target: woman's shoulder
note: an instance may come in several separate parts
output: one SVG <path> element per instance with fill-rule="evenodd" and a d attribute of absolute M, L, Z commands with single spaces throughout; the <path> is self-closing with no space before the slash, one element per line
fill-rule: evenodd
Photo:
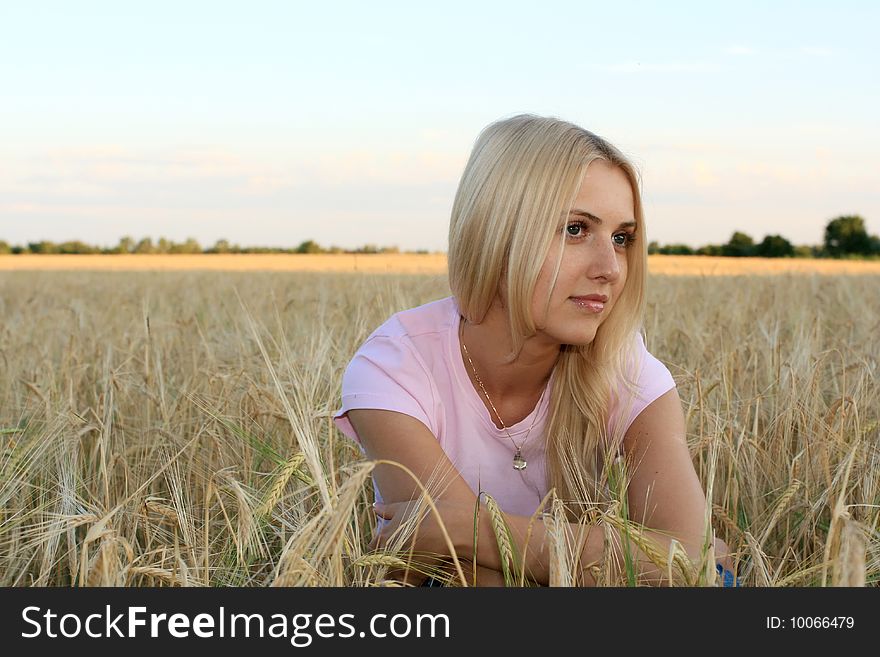
<path fill-rule="evenodd" d="M 612 390 L 612 399 L 617 400 L 634 397 L 651 401 L 661 394 L 676 386 L 675 382 L 667 366 L 647 348 L 645 338 L 639 330 L 633 333 L 623 356 L 622 366 L 619 371 L 620 377 L 616 390 Z"/>
<path fill-rule="evenodd" d="M 429 372 L 432 364 L 441 358 L 444 342 L 458 312 L 452 296 L 412 308 L 397 312 L 372 332 L 356 352 L 355 357 L 367 357 L 376 362 L 383 362 L 392 368 L 402 366 L 404 361 L 411 361 L 420 365 Z"/>
<path fill-rule="evenodd" d="M 374 330 L 357 350 L 346 368 L 342 378 L 342 407 L 334 413 L 334 419 L 342 432 L 357 440 L 353 427 L 343 416 L 351 409 L 380 409 L 396 411 L 417 418 L 437 436 L 438 425 L 435 401 L 438 397 L 433 367 L 442 356 L 442 340 L 437 338 L 448 323 L 447 315 L 451 314 L 449 299 L 442 299 L 395 313 L 379 327 Z"/>
<path fill-rule="evenodd" d="M 444 327 L 451 326 L 451 314 L 458 311 L 449 297 L 395 313 L 372 333 L 357 350 L 343 373 L 342 388 L 343 408 L 336 413 L 337 418 L 351 408 L 379 408 L 404 412 L 418 418 L 434 431 L 434 402 L 438 395 L 435 375 L 441 369 L 444 356 Z"/>
<path fill-rule="evenodd" d="M 648 349 L 643 335 L 638 331 L 633 334 L 624 358 L 623 378 L 612 392 L 609 428 L 619 427 L 625 433 L 637 415 L 660 396 L 676 386 L 675 382 L 667 366 Z"/>

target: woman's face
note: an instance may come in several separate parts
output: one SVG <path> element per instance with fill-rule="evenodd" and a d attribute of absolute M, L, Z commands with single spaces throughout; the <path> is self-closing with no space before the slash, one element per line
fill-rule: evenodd
<path fill-rule="evenodd" d="M 555 236 L 540 272 L 532 303 L 532 310 L 538 335 L 560 344 L 584 345 L 592 342 L 599 326 L 608 316 L 624 287 L 627 274 L 627 251 L 635 235 L 634 199 L 629 180 L 623 170 L 603 160 L 594 160 L 588 166 L 569 216 L 560 218 L 560 232 L 565 232 L 565 246 L 557 280 L 551 295 L 550 288 L 561 246 L 559 235 Z M 605 298 L 604 302 L 575 298 L 597 295 Z M 551 300 L 547 306 L 548 293 Z"/>

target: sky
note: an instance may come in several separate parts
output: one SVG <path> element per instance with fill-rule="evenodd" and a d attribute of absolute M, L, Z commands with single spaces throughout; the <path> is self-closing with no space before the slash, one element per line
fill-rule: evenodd
<path fill-rule="evenodd" d="M 197 240 L 205 247 L 222 238 L 246 246 L 294 246 L 307 239 L 348 248 L 369 244 L 445 252 L 451 206 L 459 179 L 477 134 L 492 121 L 524 112 L 557 116 L 605 137 L 629 156 L 641 173 L 648 240 L 696 245 L 725 242 L 736 229 L 756 238 L 777 232 L 797 244 L 821 244 L 825 223 L 839 214 L 861 214 L 870 233 L 880 233 L 880 86 L 878 82 L 880 3 L 874 2 L 473 2 L 168 2 L 0 1 L 0 241 L 76 240 L 110 247 L 123 236 Z"/>

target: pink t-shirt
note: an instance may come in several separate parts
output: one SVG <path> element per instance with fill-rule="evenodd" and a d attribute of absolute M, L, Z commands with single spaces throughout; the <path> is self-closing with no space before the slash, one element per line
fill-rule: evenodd
<path fill-rule="evenodd" d="M 481 490 L 493 496 L 504 512 L 529 516 L 536 511 L 548 489 L 545 470 L 544 431 L 548 418 L 548 406 L 554 380 L 552 375 L 543 397 L 531 414 L 507 429 L 515 442 L 522 445 L 522 453 L 528 464 L 525 470 L 517 471 L 511 466 L 515 447 L 505 431 L 494 426 L 489 412 L 470 381 L 461 355 L 458 328 L 461 313 L 453 296 L 394 314 L 371 334 L 349 363 L 342 380 L 342 407 L 334 413 L 335 425 L 365 451 L 346 414 L 351 409 L 380 409 L 401 412 L 420 420 L 437 439 L 446 454 L 476 495 Z M 636 341 L 641 364 L 637 380 L 639 393 L 619 406 L 627 412 L 622 429 L 624 433 L 643 408 L 676 385 L 667 368 L 647 351 L 640 335 Z M 521 442 L 534 420 L 534 425 L 525 443 Z M 374 485 L 376 500 L 382 502 L 378 488 Z M 614 418 L 615 401 L 610 416 Z"/>

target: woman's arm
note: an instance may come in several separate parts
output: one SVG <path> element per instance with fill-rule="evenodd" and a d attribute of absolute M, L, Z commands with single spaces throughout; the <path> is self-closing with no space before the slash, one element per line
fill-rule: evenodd
<path fill-rule="evenodd" d="M 550 562 L 549 539 L 544 520 L 504 513 L 504 519 L 510 529 L 512 539 L 520 556 L 525 554 L 524 572 L 528 578 L 539 584 L 550 585 Z M 475 557 L 473 535 L 473 507 L 452 502 L 439 501 L 436 505 L 446 531 L 452 540 L 457 557 L 470 563 Z M 576 536 L 580 530 L 584 533 L 575 585 L 588 587 L 596 585 L 596 580 L 589 568 L 600 565 L 605 548 L 605 527 L 585 526 L 574 523 L 564 523 L 570 536 Z M 501 557 L 487 510 L 483 504 L 480 515 L 476 560 L 490 578 L 503 585 Z M 413 543 L 414 549 L 441 554 L 449 554 L 449 549 L 435 516 L 429 512 L 422 522 Z M 668 571 L 658 567 L 647 554 L 630 541 L 629 550 L 637 580 L 641 583 L 658 585 L 668 583 Z M 390 521 L 374 539 L 373 547 L 382 547 L 391 535 L 415 510 L 412 502 L 377 505 L 377 513 Z M 621 532 L 612 526 L 609 530 L 612 553 L 609 557 L 612 577 L 616 579 L 622 574 L 624 563 Z M 642 533 L 654 541 L 664 553 L 668 551 L 672 538 L 664 533 L 648 530 Z M 466 578 L 470 581 L 469 568 L 464 567 Z M 699 556 L 688 553 L 693 561 Z M 727 548 L 719 540 L 717 546 Z"/>
<path fill-rule="evenodd" d="M 624 441 L 625 452 L 635 465 L 627 492 L 628 515 L 630 519 L 651 527 L 645 533 L 666 553 L 673 538 L 680 542 L 693 563 L 698 561 L 705 542 L 706 502 L 684 439 L 684 419 L 677 391 L 673 388 L 643 410 L 629 428 Z M 501 559 L 486 508 L 481 509 L 476 555 L 473 548 L 473 517 L 475 500 L 442 500 L 438 507 L 458 555 L 470 559 L 491 570 L 501 571 Z M 509 514 L 503 514 L 521 556 L 525 552 L 525 573 L 539 583 L 548 584 L 550 579 L 550 558 L 547 531 L 543 520 Z M 583 572 L 579 583 L 588 586 L 596 585 L 589 568 L 602 560 L 605 529 L 568 523 L 569 532 L 587 531 L 579 561 Z M 638 580 L 658 584 L 668 581 L 667 573 L 656 566 L 648 556 L 630 542 L 630 553 L 634 559 Z M 430 513 L 419 528 L 422 549 L 444 553 L 449 552 L 435 519 Z M 394 519 L 376 539 L 378 546 L 406 518 L 408 505 L 391 504 L 377 510 L 381 515 Z M 621 535 L 617 529 L 610 528 L 616 570 L 621 571 L 624 562 Z M 715 546 L 726 547 L 718 541 Z"/>
<path fill-rule="evenodd" d="M 473 508 L 477 497 L 448 458 L 431 430 L 418 419 L 400 412 L 377 409 L 353 409 L 348 412 L 348 417 L 369 459 L 399 463 L 412 473 L 389 463 L 378 463 L 372 474 L 383 500 L 391 504 L 420 498 L 424 487 L 434 502 L 460 503 L 465 507 Z M 393 570 L 388 576 L 418 587 L 427 576 L 414 570 Z M 435 567 L 442 563 L 442 559 L 420 558 L 422 566 Z M 440 550 L 428 550 L 416 545 L 413 549 L 447 555 L 451 552 L 446 546 Z M 369 546 L 379 547 L 378 532 Z"/>
<path fill-rule="evenodd" d="M 486 569 L 500 573 L 503 567 L 499 550 L 487 510 L 483 504 L 480 514 L 476 555 L 474 550 L 473 507 L 454 502 L 440 501 L 436 505 L 447 533 L 451 537 L 456 554 L 461 560 L 472 561 L 475 557 L 478 564 Z M 542 585 L 550 585 L 550 545 L 544 520 L 504 513 L 504 519 L 510 530 L 512 539 L 520 556 L 525 554 L 524 572 L 528 578 Z M 565 523 L 568 532 L 575 537 L 579 531 L 585 532 L 575 584 L 581 586 L 596 586 L 596 581 L 589 568 L 600 564 L 603 556 L 605 528 L 584 526 L 573 523 Z M 413 549 L 440 554 L 450 554 L 439 523 L 433 513 L 429 512 L 422 521 L 413 542 Z M 377 505 L 376 512 L 391 521 L 377 534 L 372 545 L 378 547 L 384 546 L 397 528 L 411 516 L 415 508 L 412 502 Z M 630 553 L 640 582 L 660 584 L 668 580 L 664 570 L 657 568 L 646 554 L 630 542 Z M 620 532 L 610 527 L 613 553 L 612 573 L 617 576 L 623 568 L 623 553 Z M 655 540 L 663 550 L 668 549 L 670 539 L 660 533 L 648 531 L 646 535 Z M 497 579 L 503 581 L 503 575 Z"/>
<path fill-rule="evenodd" d="M 624 444 L 628 474 L 632 477 L 626 490 L 629 519 L 676 536 L 694 562 L 700 557 L 705 545 L 712 540 L 705 494 L 694 467 L 687 444 L 685 420 L 677 390 L 673 388 L 654 401 L 638 415 L 626 433 Z"/>
<path fill-rule="evenodd" d="M 478 499 L 443 451 L 437 439 L 423 423 L 408 415 L 393 411 L 374 409 L 353 409 L 348 412 L 348 417 L 358 436 L 369 459 L 394 461 L 404 466 L 414 474 L 418 483 L 404 469 L 382 462 L 372 471 L 380 493 L 390 508 L 397 508 L 394 503 L 400 503 L 402 508 L 421 495 L 421 486 L 427 488 L 433 501 L 444 510 L 445 517 L 453 507 L 461 512 L 455 527 L 463 527 L 460 535 L 452 536 L 454 545 L 458 548 L 469 539 L 473 541 L 473 513 Z M 413 545 L 414 550 L 448 556 L 450 551 L 438 527 L 434 539 L 427 540 L 427 528 L 422 527 L 417 540 Z M 504 582 L 500 561 L 496 560 L 494 566 L 478 561 L 476 573 L 476 586 L 503 586 Z M 391 571 L 389 577 L 417 586 L 427 579 L 425 575 L 411 569 Z M 370 548 L 383 547 L 394 528 L 388 527 L 374 536 Z M 469 585 L 474 585 L 473 563 L 462 563 L 462 570 Z M 441 558 L 421 558 L 421 564 L 429 566 L 439 566 Z M 401 513 L 393 524 L 395 528 L 405 519 Z M 456 554 L 465 559 L 464 553 L 456 549 Z M 458 573 L 450 565 L 447 572 Z M 472 548 L 467 559 L 473 559 Z M 490 543 L 483 541 L 483 550 Z"/>

